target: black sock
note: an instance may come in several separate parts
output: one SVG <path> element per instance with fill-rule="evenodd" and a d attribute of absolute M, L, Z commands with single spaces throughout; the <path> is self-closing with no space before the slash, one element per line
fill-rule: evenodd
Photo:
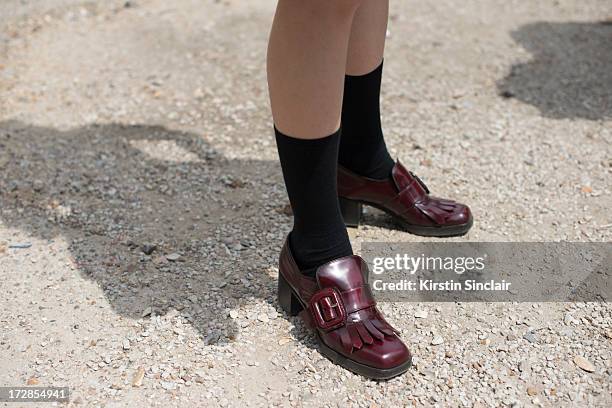
<path fill-rule="evenodd" d="M 343 256 L 352 255 L 352 249 L 340 210 L 337 192 L 337 166 L 340 131 L 322 139 L 306 140 L 289 137 L 275 129 L 277 147 L 286 187 L 294 216 L 294 225 L 289 237 L 289 243 L 296 262 L 304 273 L 313 275 L 317 267 L 327 262 Z"/>
<path fill-rule="evenodd" d="M 376 179 L 384 179 L 389 178 L 394 165 L 394 161 L 389 154 L 386 147 L 383 135 L 380 116 L 380 94 L 383 64 L 370 73 L 362 76 L 345 76 L 344 95 L 342 113 L 342 134 L 339 153 L 339 164 L 360 175 Z"/>

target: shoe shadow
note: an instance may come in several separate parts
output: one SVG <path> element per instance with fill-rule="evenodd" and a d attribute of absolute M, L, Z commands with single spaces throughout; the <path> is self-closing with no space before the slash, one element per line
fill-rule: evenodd
<path fill-rule="evenodd" d="M 534 56 L 530 61 L 517 64 L 512 67 L 508 76 L 498 82 L 498 90 L 503 97 L 514 98 L 537 107 L 545 117 L 558 119 L 567 118 L 571 119 L 608 120 L 612 118 L 612 21 L 603 22 L 581 23 L 574 22 L 562 23 L 539 22 L 525 25 L 512 33 L 512 38 Z"/>
<path fill-rule="evenodd" d="M 236 339 L 238 328 L 227 312 L 249 302 L 265 300 L 276 308 L 276 281 L 277 237 L 282 237 L 290 224 L 290 218 L 275 207 L 282 208 L 286 200 L 279 168 L 275 162 L 252 160 L 229 160 L 214 150 L 199 136 L 154 126 L 95 125 L 64 131 L 9 121 L 0 123 L 0 221 L 10 228 L 15 228 L 42 239 L 65 239 L 74 262 L 82 276 L 97 283 L 115 312 L 124 317 L 137 319 L 151 314 L 162 315 L 176 309 L 189 320 L 206 344 L 222 344 Z M 269 246 L 255 245 L 257 236 L 272 240 Z M 157 247 L 147 256 L 153 245 Z"/>
<path fill-rule="evenodd" d="M 371 207 L 367 206 L 369 207 L 364 207 L 364 210 L 360 224 L 389 230 L 393 230 L 407 232 L 400 222 L 396 220 L 391 216 L 383 211 L 376 208 Z"/>

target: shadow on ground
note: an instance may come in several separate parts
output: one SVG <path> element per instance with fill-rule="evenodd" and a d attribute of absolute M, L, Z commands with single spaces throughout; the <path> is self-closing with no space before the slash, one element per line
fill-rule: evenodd
<path fill-rule="evenodd" d="M 274 250 L 254 246 L 254 237 L 269 234 L 279 235 L 288 228 L 283 222 L 290 218 L 275 209 L 276 201 L 280 207 L 287 201 L 277 163 L 254 160 L 230 160 L 217 153 L 199 136 L 152 126 L 96 125 L 65 131 L 8 121 L 0 123 L 0 220 L 10 228 L 16 228 L 43 239 L 61 238 L 68 242 L 70 253 L 81 275 L 98 283 L 115 312 L 125 317 L 140 318 L 150 310 L 160 316 L 172 309 L 184 311 L 207 345 L 230 341 L 237 335 L 237 327 L 226 311 L 258 298 L 266 300 L 275 306 L 276 276 L 262 265 L 273 267 L 278 255 Z M 157 249 L 149 256 L 142 252 L 146 244 L 157 245 Z M 181 254 L 180 260 L 171 261 L 167 254 Z M 270 237 L 270 249 L 281 245 Z"/>
<path fill-rule="evenodd" d="M 575 22 L 563 23 L 539 22 L 523 26 L 512 33 L 512 38 L 534 56 L 530 61 L 514 65 L 508 76 L 497 84 L 502 95 L 516 98 L 521 101 L 536 106 L 546 117 L 559 119 L 563 118 L 597 120 L 612 119 L 612 22 L 579 23 Z"/>

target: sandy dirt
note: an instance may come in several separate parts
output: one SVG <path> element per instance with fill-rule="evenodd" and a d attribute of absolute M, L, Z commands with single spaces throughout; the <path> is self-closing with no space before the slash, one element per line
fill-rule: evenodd
<path fill-rule="evenodd" d="M 291 223 L 273 138 L 265 77 L 266 42 L 274 6 L 273 1 L 151 1 L 3 0 L 0 9 L 0 386 L 67 385 L 73 390 L 68 406 L 519 406 L 612 406 L 612 315 L 609 303 L 382 303 L 381 308 L 412 349 L 415 367 L 405 375 L 383 384 L 366 380 L 326 361 L 299 320 L 286 316 L 276 303 L 277 256 Z M 476 218 L 472 232 L 454 241 L 610 241 L 612 234 L 612 6 L 608 0 L 456 1 L 417 2 L 393 0 L 383 87 L 384 126 L 390 151 L 425 180 L 435 194 L 469 203 Z M 356 251 L 364 241 L 428 241 L 401 231 L 384 215 L 371 209 L 362 227 L 349 231 Z"/>

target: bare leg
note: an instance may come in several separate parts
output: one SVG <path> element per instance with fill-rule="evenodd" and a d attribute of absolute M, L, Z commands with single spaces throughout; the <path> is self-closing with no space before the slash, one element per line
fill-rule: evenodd
<path fill-rule="evenodd" d="M 340 126 L 344 79 L 347 57 L 347 52 L 352 23 L 355 12 L 362 2 L 358 0 L 279 0 L 269 42 L 268 55 L 268 82 L 274 122 L 277 128 L 283 133 L 299 139 L 315 139 L 327 136 L 337 131 Z"/>
<path fill-rule="evenodd" d="M 354 76 L 364 75 L 372 71 L 380 65 L 383 58 L 389 10 L 389 0 L 371 0 L 362 2 L 355 14 L 353 22 L 349 45 L 346 69 L 346 74 Z"/>

